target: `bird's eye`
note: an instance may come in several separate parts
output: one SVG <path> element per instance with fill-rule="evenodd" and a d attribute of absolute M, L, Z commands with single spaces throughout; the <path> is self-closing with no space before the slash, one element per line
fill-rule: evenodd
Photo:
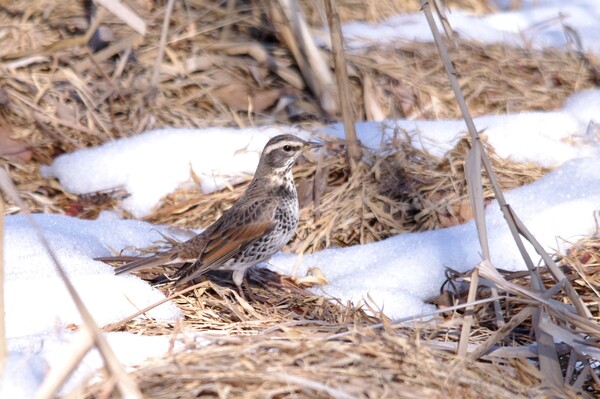
<path fill-rule="evenodd" d="M 284 145 L 283 148 L 284 151 L 289 152 L 293 149 L 292 148 L 290 145 Z"/>

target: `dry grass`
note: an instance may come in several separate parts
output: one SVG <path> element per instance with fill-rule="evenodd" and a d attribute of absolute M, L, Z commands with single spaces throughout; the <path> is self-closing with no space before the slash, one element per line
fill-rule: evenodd
<path fill-rule="evenodd" d="M 498 341 L 478 360 L 458 358 L 454 353 L 459 341 L 464 310 L 446 311 L 433 322 L 392 323 L 382 315 L 376 318 L 349 304 L 339 304 L 309 293 L 265 269 L 251 271 L 250 280 L 252 298 L 241 298 L 227 277 L 213 275 L 192 291 L 175 299 L 185 318 L 175 326 L 141 318 L 115 328 L 146 334 L 167 334 L 184 343 L 184 347 L 173 351 L 160 359 L 150 360 L 136 368 L 133 374 L 145 395 L 155 398 L 208 396 L 213 397 L 399 397 L 499 398 L 513 396 L 520 398 L 576 397 L 575 392 L 566 386 L 561 389 L 551 387 L 536 366 L 535 339 L 530 319 L 520 323 L 509 335 Z M 597 294 L 600 269 L 600 239 L 590 238 L 573 244 L 573 248 L 561 261 L 561 268 L 575 287 L 596 321 L 600 319 L 599 299 Z M 469 341 L 469 352 L 475 351 L 501 329 L 494 308 L 489 302 L 474 307 L 475 319 Z M 589 359 L 570 354 L 568 346 L 561 344 L 558 349 L 567 381 L 576 385 L 581 392 L 591 393 L 600 391 L 599 379 L 590 378 L 587 370 L 573 367 L 573 358 L 586 363 Z M 465 292 L 451 288 L 458 287 L 470 276 L 449 273 L 449 282 L 443 295 L 434 300 L 441 307 L 465 302 Z M 500 307 L 503 320 L 508 322 L 531 304 L 520 296 L 501 291 Z M 504 273 L 505 279 L 525 288 L 530 284 L 527 272 Z M 81 396 L 97 397 L 105 384 L 87 387 Z M 546 269 L 540 269 L 546 288 L 555 283 Z M 484 288 L 479 291 L 477 299 L 490 298 L 490 290 Z M 558 295 L 553 299 L 568 304 L 566 296 Z M 599 339 L 597 331 L 592 338 Z M 203 339 L 213 343 L 207 346 Z"/>
<path fill-rule="evenodd" d="M 128 0 L 147 25 L 147 34 L 140 38 L 112 14 L 102 20 L 114 37 L 108 44 L 124 44 L 126 55 L 100 53 L 78 41 L 88 27 L 81 4 L 20 1 L 0 6 L 0 27 L 5 45 L 0 51 L 3 72 L 0 76 L 0 143 L 7 137 L 26 148 L 11 157 L 0 158 L 0 166 L 7 169 L 32 210 L 94 218 L 101 209 L 113 209 L 124 194 L 119 191 L 78 196 L 65 192 L 56 181 L 47 181 L 39 175 L 39 165 L 49 163 L 57 155 L 159 127 L 243 126 L 302 122 L 311 127 L 337 115 L 325 115 L 314 95 L 307 90 L 294 60 L 269 20 L 269 2 L 227 8 L 230 2 L 189 1 L 176 3 L 169 29 L 168 44 L 156 87 L 151 82 L 165 8 L 152 2 Z M 212 334 L 214 345 L 202 346 L 191 341 L 186 348 L 138 367 L 133 373 L 146 397 L 358 397 L 455 398 L 572 397 L 573 389 L 552 392 L 535 366 L 531 322 L 520 323 L 514 333 L 495 343 L 494 352 L 470 361 L 453 356 L 459 338 L 463 310 L 448 311 L 433 323 L 392 324 L 375 309 L 362 309 L 317 297 L 291 281 L 263 270 L 251 273 L 252 298 L 242 298 L 218 275 L 174 299 L 185 316 L 180 325 L 170 325 L 143 318 L 107 327 L 147 334 Z M 416 133 L 396 131 L 397 139 L 377 154 L 363 153 L 367 162 L 350 177 L 344 154 L 344 142 L 329 140 L 323 153 L 294 169 L 303 203 L 302 224 L 288 250 L 309 252 L 331 245 L 347 245 L 375 241 L 401 232 L 425 230 L 459 224 L 470 218 L 463 172 L 468 140 L 464 139 L 441 160 L 414 149 L 402 138 Z M 499 45 L 486 46 L 457 39 L 451 51 L 470 108 L 474 115 L 556 109 L 571 93 L 598 85 L 599 59 L 572 51 L 517 49 Z M 433 44 L 394 43 L 393 48 L 348 53 L 356 119 L 364 120 L 382 117 L 457 118 L 459 113 Z M 194 189 L 174 191 L 147 220 L 194 228 L 208 225 L 235 201 L 246 187 L 242 185 L 206 196 Z M 600 318 L 598 304 L 600 245 L 596 237 L 575 244 L 561 265 L 596 321 Z M 345 1 L 338 1 L 342 20 L 378 21 L 399 12 L 419 10 L 419 1 Z M 516 164 L 500 159 L 488 148 L 496 172 L 504 189 L 530 183 L 548 171 L 537 166 Z M 562 356 L 565 379 L 582 392 L 592 393 L 600 389 L 596 371 L 575 369 L 572 361 L 590 362 L 583 355 Z M 473 350 L 500 329 L 492 305 L 480 304 L 474 310 L 476 316 L 470 340 Z M 502 299 L 502 313 L 507 322 L 530 303 L 512 292 Z M 301 5 L 310 24 L 322 27 L 324 19 L 320 2 L 304 1 Z M 106 397 L 110 380 L 80 391 L 77 397 Z M 465 301 L 465 292 L 448 291 L 435 302 L 447 307 Z M 488 1 L 458 0 L 452 2 L 478 13 L 490 12 Z M 505 278 L 527 287 L 527 275 L 507 274 Z M 469 278 L 449 273 L 449 287 Z M 483 194 L 488 201 L 493 196 L 486 180 Z M 7 214 L 20 211 L 9 203 Z M 491 294 L 482 289 L 479 299 Z"/>
<path fill-rule="evenodd" d="M 329 300 L 309 292 L 298 285 L 288 277 L 283 277 L 266 269 L 252 269 L 248 274 L 248 285 L 250 289 L 242 297 L 231 281 L 230 274 L 217 272 L 209 273 L 206 279 L 188 292 L 175 295 L 173 300 L 178 306 L 184 316 L 180 328 L 195 332 L 222 333 L 228 335 L 255 335 L 277 326 L 292 325 L 314 324 L 324 329 L 336 332 L 344 326 L 355 324 L 362 325 L 375 323 L 378 319 L 367 314 L 363 309 Z M 173 333 L 173 325 L 169 323 L 159 323 L 154 320 L 142 318 L 115 324 L 105 327 L 106 331 L 124 330 L 152 335 L 168 335 Z M 139 274 L 144 278 L 151 279 L 164 272 L 162 267 Z M 171 285 L 163 285 L 159 287 L 168 295 L 173 294 Z"/>
<path fill-rule="evenodd" d="M 449 49 L 449 54 L 456 68 L 460 85 L 472 115 L 514 113 L 529 110 L 545 110 L 559 108 L 566 97 L 575 92 L 596 86 L 600 81 L 598 73 L 599 61 L 596 57 L 583 58 L 577 53 L 549 49 L 541 51 L 508 47 L 503 45 L 484 45 L 458 40 Z M 379 109 L 387 117 L 393 118 L 402 117 L 424 119 L 460 118 L 460 113 L 434 44 L 413 43 L 393 44 L 389 50 L 373 49 L 365 54 L 349 55 L 349 60 L 358 70 L 355 89 L 358 94 L 355 99 L 356 109 L 359 119 L 368 118 L 368 109 Z M 374 99 L 366 94 L 375 92 Z"/>
<path fill-rule="evenodd" d="M 148 363 L 132 373 L 146 396 L 156 398 L 210 397 L 269 398 L 293 397 L 298 398 L 495 398 L 549 398 L 553 392 L 539 384 L 539 375 L 534 367 L 521 360 L 516 360 L 509 366 L 480 363 L 460 362 L 449 354 L 428 349 L 412 339 L 396 334 L 358 329 L 342 337 L 314 329 L 285 328 L 268 335 L 212 338 L 214 343 L 206 346 L 194 345 Z M 538 386 L 532 387 L 532 381 L 538 381 Z M 86 397 L 96 397 L 92 391 Z"/>
<path fill-rule="evenodd" d="M 375 23 L 399 14 L 408 12 L 415 13 L 421 9 L 421 5 L 419 0 L 387 0 L 375 1 L 353 0 L 341 0 L 336 2 L 338 6 L 341 22 L 364 21 Z M 327 26 L 325 8 L 321 1 L 315 0 L 305 0 L 299 2 L 303 13 L 312 26 Z M 478 0 L 450 0 L 442 2 L 444 5 L 455 9 L 462 9 L 477 14 L 486 14 L 496 10 L 491 2 Z"/>
<path fill-rule="evenodd" d="M 307 92 L 288 50 L 279 43 L 273 26 L 269 26 L 267 10 L 258 8 L 236 8 L 231 12 L 199 1 L 186 9 L 176 7 L 172 19 L 166 57 L 162 64 L 158 88 L 150 85 L 162 20 L 162 9 L 149 8 L 143 1 L 134 9 L 148 22 L 148 34 L 143 38 L 136 38 L 127 59 L 95 56 L 85 45 L 70 45 L 85 30 L 86 24 L 81 7 L 73 2 L 56 7 L 35 3 L 38 8 L 15 4 L 0 11 L 0 24 L 11 27 L 0 55 L 4 62 L 4 73 L 0 78 L 3 95 L 2 114 L 13 138 L 23 140 L 34 148 L 34 160 L 47 163 L 55 154 L 164 126 L 230 126 L 310 120 L 324 116 L 311 94 Z M 573 92 L 595 86 L 597 82 L 594 72 L 600 64 L 596 58 L 589 56 L 587 64 L 575 53 L 515 49 L 504 46 L 486 46 L 460 41 L 452 55 L 463 79 L 462 84 L 474 113 L 516 112 L 534 109 L 552 109 Z M 356 115 L 359 120 L 365 117 L 364 104 L 377 99 L 385 115 L 430 118 L 459 116 L 434 46 L 428 44 L 394 43 L 394 50 L 372 50 L 365 54 L 348 55 L 354 71 Z M 102 19 L 112 32 L 115 42 L 133 37 L 133 33 L 116 18 L 110 15 Z M 284 110 L 276 110 L 276 104 L 286 98 L 294 102 Z"/>

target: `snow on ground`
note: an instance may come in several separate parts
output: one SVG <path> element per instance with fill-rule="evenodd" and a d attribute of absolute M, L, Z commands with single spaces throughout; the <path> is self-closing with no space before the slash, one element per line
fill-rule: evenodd
<path fill-rule="evenodd" d="M 49 214 L 37 214 L 34 219 L 45 233 L 51 246 L 68 275 L 99 324 L 103 325 L 127 316 L 144 307 L 161 299 L 163 295 L 139 279 L 129 276 L 125 279 L 115 279 L 112 266 L 93 260 L 94 257 L 111 256 L 111 248 L 120 250 L 128 246 L 144 246 L 160 238 L 155 226 L 150 231 L 146 223 L 131 220 L 105 219 L 90 221 Z M 56 274 L 50 259 L 24 215 L 6 216 L 5 261 L 7 266 L 5 294 L 8 299 L 6 312 L 7 334 L 12 337 L 18 337 L 52 333 L 57 324 L 80 323 L 80 318 L 74 305 L 70 303 L 68 292 Z M 177 308 L 171 304 L 165 304 L 149 312 L 149 316 L 161 319 L 174 319 L 178 316 Z"/>
<path fill-rule="evenodd" d="M 524 5 L 516 10 L 508 10 L 507 4 L 504 11 L 482 16 L 459 10 L 451 10 L 445 14 L 450 24 L 459 37 L 489 44 L 502 43 L 515 46 L 530 47 L 538 49 L 551 47 L 564 48 L 573 41 L 566 32 L 572 27 L 580 38 L 584 50 L 600 54 L 600 42 L 596 39 L 600 33 L 600 11 L 597 0 L 531 0 L 520 2 Z M 346 24 L 342 29 L 346 46 L 351 49 L 387 45 L 392 45 L 399 40 L 429 42 L 434 41 L 426 20 L 421 12 L 393 16 L 381 23 L 375 24 L 360 22 Z M 321 44 L 329 42 L 329 32 L 321 32 Z M 437 27 L 443 32 L 440 22 Z"/>
<path fill-rule="evenodd" d="M 538 182 L 506 193 L 507 200 L 548 251 L 564 250 L 570 243 L 595 231 L 593 212 L 600 208 L 600 155 L 597 124 L 600 113 L 600 89 L 574 94 L 560 111 L 479 117 L 474 121 L 500 156 L 523 162 L 534 162 L 558 168 Z M 291 127 L 242 129 L 164 129 L 59 157 L 43 173 L 58 178 L 63 186 L 75 194 L 124 187 L 131 195 L 122 206 L 138 217 L 149 213 L 162 196 L 173 191 L 179 184 L 191 184 L 191 171 L 200 177 L 202 189 L 208 193 L 253 172 L 260 152 L 269 137 L 285 132 L 308 136 L 314 133 Z M 310 267 L 319 267 L 330 283 L 314 290 L 357 303 L 369 296 L 391 318 L 425 314 L 431 310 L 422 300 L 438 293 L 445 266 L 462 271 L 473 267 L 480 260 L 476 233 L 472 223 L 430 232 L 398 235 L 381 242 L 341 249 L 329 249 L 300 258 L 298 271 L 301 275 Z M 23 216 L 7 216 L 5 223 L 6 313 L 10 359 L 5 378 L 0 383 L 0 397 L 30 397 L 45 375 L 49 364 L 57 364 L 70 350 L 69 343 L 74 335 L 65 326 L 81 322 L 39 241 Z M 85 221 L 58 215 L 34 215 L 99 325 L 115 322 L 163 296 L 134 276 L 114 276 L 111 267 L 92 259 L 131 246 L 144 246 L 161 239 L 159 232 L 171 233 L 166 226 L 155 226 L 143 222 L 120 220 L 115 214 L 105 214 L 97 221 Z M 564 1 L 556 0 L 523 0 L 521 9 L 478 18 L 456 10 L 449 14 L 450 22 L 461 35 L 489 42 L 503 41 L 518 45 L 565 47 L 564 23 L 578 30 L 585 48 L 600 54 L 599 31 L 600 10 L 594 0 Z M 375 149 L 402 129 L 408 132 L 413 145 L 440 157 L 453 146 L 466 130 L 462 121 L 415 121 L 399 120 L 380 123 L 362 123 L 357 126 L 361 142 Z M 397 16 L 375 27 L 367 24 L 349 24 L 344 29 L 351 48 L 397 38 L 431 40 L 422 14 Z M 524 268 L 495 202 L 486 209 L 493 265 L 513 271 Z M 110 333 L 109 340 L 123 363 L 130 364 L 167 351 L 169 337 L 139 337 L 124 333 Z M 290 275 L 299 259 L 291 254 L 277 254 L 268 267 Z M 171 320 L 179 315 L 173 304 L 163 304 L 147 316 Z M 88 356 L 79 371 L 78 381 L 100 365 L 97 355 Z M 325 134 L 343 137 L 340 125 L 323 128 Z"/>
<path fill-rule="evenodd" d="M 64 285 L 55 272 L 50 258 L 24 215 L 6 216 L 4 224 L 5 232 L 4 250 L 5 272 L 4 290 L 5 300 L 5 317 L 10 357 L 7 375 L 0 387 L 0 397 L 33 397 L 28 393 L 30 388 L 39 385 L 50 364 L 60 364 L 70 350 L 69 345 L 74 335 L 66 326 L 81 325 L 81 319 Z M 95 221 L 81 220 L 60 215 L 36 214 L 33 219 L 44 233 L 55 253 L 98 325 L 103 325 L 120 320 L 165 297 L 160 292 L 134 276 L 115 277 L 112 267 L 92 258 L 113 255 L 112 250 L 120 250 L 130 246 L 146 246 L 161 238 L 159 232 L 171 233 L 169 229 L 137 221 L 118 219 L 109 214 Z M 127 344 L 121 344 L 120 348 L 130 348 L 117 353 L 123 356 L 123 362 L 140 361 L 154 353 L 131 336 Z M 176 320 L 180 314 L 174 303 L 165 303 L 147 313 L 147 317 L 163 320 Z M 78 377 L 82 378 L 102 365 L 97 356 L 88 356 L 78 371 Z M 153 346 L 157 355 L 168 350 L 168 337 L 164 337 L 162 344 Z M 114 342 L 119 343 L 126 339 L 115 336 Z M 24 374 L 27 382 L 23 383 L 17 376 Z"/>
<path fill-rule="evenodd" d="M 73 349 L 70 344 L 78 341 L 75 333 L 67 331 L 62 331 L 56 336 L 37 341 L 37 347 L 32 347 L 31 343 L 27 338 L 19 339 L 11 339 L 10 345 L 11 349 L 3 382 L 0 386 L 0 398 L 34 398 L 36 390 L 43 380 L 50 367 L 60 365 Z M 170 351 L 178 350 L 182 347 L 182 343 L 177 341 L 171 342 L 171 336 L 150 336 L 136 335 L 124 332 L 113 332 L 106 335 L 107 341 L 121 362 L 126 365 L 133 366 L 142 363 L 150 358 L 159 358 Z M 96 371 L 103 366 L 101 356 L 94 348 L 80 365 L 67 383 L 63 388 L 63 392 L 68 392 L 76 388 L 83 381 L 93 380 L 96 375 Z M 210 342 L 197 337 L 196 342 L 199 346 Z"/>

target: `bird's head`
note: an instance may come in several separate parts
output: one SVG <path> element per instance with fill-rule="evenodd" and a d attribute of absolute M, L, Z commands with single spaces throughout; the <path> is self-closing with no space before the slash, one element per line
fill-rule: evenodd
<path fill-rule="evenodd" d="M 278 172 L 284 174 L 288 172 L 292 167 L 296 160 L 304 150 L 321 146 L 319 143 L 309 142 L 290 134 L 276 136 L 270 139 L 263 150 L 259 164 L 259 168 L 266 168 L 276 173 Z"/>

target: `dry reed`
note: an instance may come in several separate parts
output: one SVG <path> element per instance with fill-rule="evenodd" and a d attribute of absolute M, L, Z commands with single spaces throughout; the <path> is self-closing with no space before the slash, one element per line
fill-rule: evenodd
<path fill-rule="evenodd" d="M 118 191 L 78 196 L 65 192 L 56 181 L 41 179 L 38 166 L 51 162 L 56 155 L 160 127 L 249 126 L 255 124 L 313 122 L 326 116 L 306 87 L 288 48 L 283 45 L 268 17 L 268 8 L 202 1 L 175 3 L 157 85 L 152 82 L 165 8 L 152 2 L 129 0 L 147 24 L 147 34 L 141 38 L 115 16 L 107 13 L 101 22 L 112 35 L 105 50 L 88 49 L 81 39 L 89 26 L 80 3 L 16 1 L 0 8 L 0 25 L 4 27 L 0 103 L 0 117 L 9 137 L 31 149 L 31 160 L 0 157 L 0 166 L 7 169 L 29 206 L 36 211 L 94 218 L 100 210 L 115 208 L 124 193 Z M 180 327 L 140 317 L 118 328 L 145 334 L 193 334 L 219 331 L 213 345 L 187 347 L 139 366 L 133 374 L 146 397 L 249 396 L 278 397 L 462 397 L 571 397 L 576 389 L 586 395 L 600 390 L 597 373 L 586 356 L 570 356 L 588 365 L 578 370 L 562 352 L 565 375 L 575 390 L 551 391 L 535 367 L 531 323 L 526 319 L 479 360 L 462 361 L 450 353 L 457 348 L 463 310 L 448 311 L 433 323 L 392 324 L 383 315 L 316 297 L 290 281 L 263 270 L 252 272 L 252 299 L 241 298 L 217 276 L 175 300 L 185 316 Z M 350 177 L 343 142 L 329 141 L 322 157 L 294 169 L 303 199 L 302 224 L 288 250 L 311 251 L 331 245 L 349 245 L 378 240 L 397 233 L 450 226 L 471 218 L 463 174 L 468 139 L 463 139 L 442 160 L 417 150 L 399 138 L 377 153 L 363 152 L 367 163 Z M 470 109 L 475 115 L 555 109 L 572 93 L 598 85 L 599 59 L 573 51 L 520 49 L 501 45 L 484 45 L 458 40 L 450 50 Z M 393 48 L 347 53 L 355 115 L 360 119 L 396 118 L 458 118 L 459 112 L 432 44 L 395 43 Z M 187 227 L 207 226 L 238 198 L 245 186 L 204 196 L 196 189 L 179 190 L 168 196 L 147 220 Z M 599 247 L 597 236 L 580 242 L 562 260 L 562 268 L 597 322 L 598 318 Z M 418 11 L 419 1 L 338 1 L 341 20 L 378 21 L 402 11 Z M 548 171 L 535 165 L 520 165 L 500 159 L 488 147 L 494 168 L 504 189 L 525 185 Z M 475 305 L 469 351 L 474 352 L 499 330 L 493 305 Z M 503 318 L 515 319 L 530 303 L 515 293 L 504 293 Z M 324 26 L 323 12 L 318 3 L 304 1 L 300 5 L 312 26 Z M 464 302 L 464 292 L 447 290 L 436 301 L 442 307 Z M 458 5 L 479 13 L 490 12 L 489 2 L 456 0 Z M 110 382 L 85 388 L 78 396 L 101 397 Z M 469 277 L 449 272 L 449 287 L 468 281 Z M 503 277 L 526 287 L 528 276 L 506 273 Z M 493 199 L 488 182 L 484 180 L 484 198 Z M 544 284 L 551 285 L 550 276 L 542 270 Z M 9 202 L 7 214 L 20 211 Z M 480 299 L 492 294 L 487 290 L 479 291 Z M 398 138 L 414 133 L 397 131 Z"/>

